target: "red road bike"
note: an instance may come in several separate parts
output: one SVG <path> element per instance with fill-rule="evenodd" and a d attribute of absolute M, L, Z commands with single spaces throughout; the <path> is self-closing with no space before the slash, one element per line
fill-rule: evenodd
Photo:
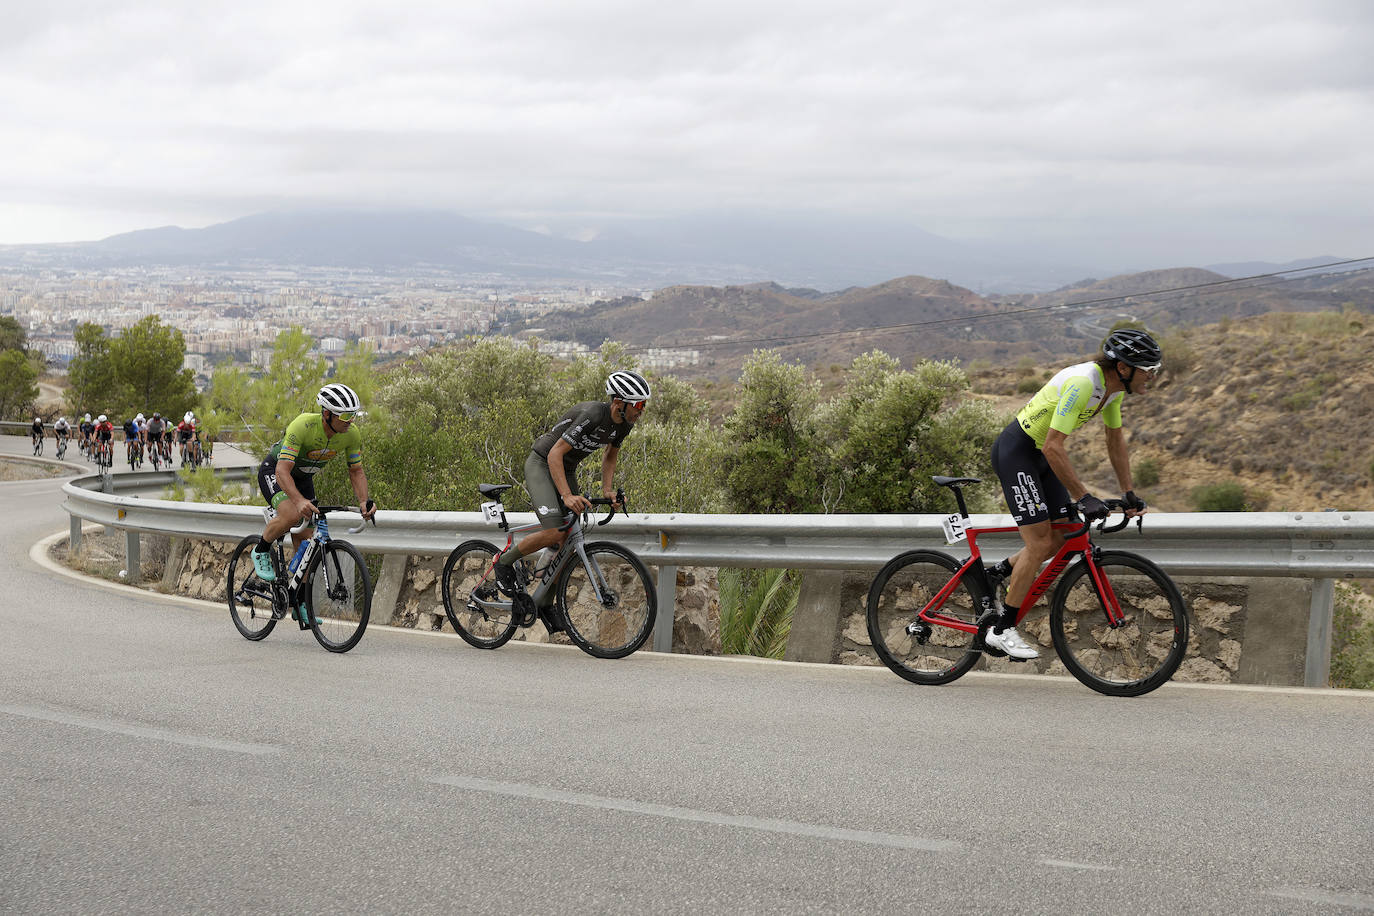
<path fill-rule="evenodd" d="M 1113 696 L 1136 696 L 1154 690 L 1171 678 L 1186 655 L 1189 628 L 1185 603 L 1175 583 L 1152 561 L 1128 551 L 1105 550 L 1092 542 L 1092 524 L 1075 520 L 1053 525 L 1067 535 L 1063 546 L 1039 573 L 1018 612 L 1017 627 L 1037 601 L 1059 580 L 1050 600 L 1047 626 L 1052 643 L 1064 668 L 1091 689 Z M 951 682 L 976 666 L 983 655 L 1004 656 L 1002 652 L 986 645 L 983 637 L 998 615 L 996 596 L 1001 581 L 985 566 L 977 540 L 982 535 L 1017 532 L 1016 527 L 972 528 L 961 487 L 979 479 L 936 477 L 933 481 L 954 491 L 960 515 L 950 517 L 947 533 L 968 541 L 970 556 L 962 561 L 937 550 L 914 550 L 899 555 L 886 564 L 871 584 L 867 601 L 867 630 L 876 653 L 892 671 L 915 684 L 936 685 Z M 1098 524 L 1099 534 L 1123 529 L 1130 521 L 1124 516 L 1117 525 Z M 1113 510 L 1124 508 L 1120 500 L 1106 502 Z"/>

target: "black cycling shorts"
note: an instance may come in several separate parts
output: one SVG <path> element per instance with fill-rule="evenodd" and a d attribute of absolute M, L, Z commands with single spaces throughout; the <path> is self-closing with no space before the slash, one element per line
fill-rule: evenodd
<path fill-rule="evenodd" d="M 269 456 L 259 466 L 258 480 L 260 489 L 269 506 L 275 509 L 289 498 L 287 493 L 280 487 L 276 472 L 277 460 Z M 292 474 L 292 478 L 300 494 L 312 502 L 316 499 L 313 484 L 313 478 L 307 475 Z"/>
<path fill-rule="evenodd" d="M 1014 419 L 999 435 L 992 449 L 992 466 L 1002 485 L 1009 510 L 1018 527 L 1053 519 L 1058 520 L 1067 519 L 1072 501 L 1066 488 L 1051 469 L 1043 452 Z"/>

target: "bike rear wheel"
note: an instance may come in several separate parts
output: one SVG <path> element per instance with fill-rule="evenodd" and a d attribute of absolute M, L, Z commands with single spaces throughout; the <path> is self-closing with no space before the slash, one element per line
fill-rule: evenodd
<path fill-rule="evenodd" d="M 468 644 L 481 649 L 496 649 L 508 642 L 516 632 L 517 626 L 512 607 L 491 608 L 482 606 L 479 602 L 497 602 L 509 605 L 509 600 L 500 593 L 491 571 L 498 549 L 485 541 L 472 540 L 460 544 L 449 555 L 442 573 L 442 595 L 446 614 L 455 631 Z"/>
<path fill-rule="evenodd" d="M 1113 629 L 1108 623 L 1105 600 L 1084 562 L 1075 563 L 1064 575 L 1052 597 L 1049 620 L 1054 646 L 1065 667 L 1081 682 L 1100 693 L 1115 696 L 1138 696 L 1158 688 L 1173 676 L 1186 654 L 1189 628 L 1185 604 L 1176 585 L 1160 568 L 1146 558 L 1122 551 L 1104 551 L 1094 561 L 1122 613 L 1122 623 Z"/>
<path fill-rule="evenodd" d="M 585 545 L 587 566 L 576 556 L 570 558 L 561 571 L 555 588 L 557 608 L 570 639 L 585 652 L 597 658 L 615 659 L 627 656 L 640 648 L 651 633 L 656 617 L 656 591 L 646 566 L 631 550 L 610 542 L 595 542 Z M 592 577 L 598 574 L 605 588 L 599 601 Z"/>
<path fill-rule="evenodd" d="M 351 650 L 363 636 L 369 620 L 372 586 L 369 572 L 362 554 L 347 541 L 331 540 L 315 551 L 300 587 L 313 634 L 322 647 L 331 652 L 342 653 Z"/>
<path fill-rule="evenodd" d="M 247 640 L 256 641 L 265 638 L 272 630 L 277 622 L 273 615 L 274 601 L 271 585 L 257 576 L 250 552 L 262 541 L 260 535 L 249 535 L 242 539 L 236 548 L 229 562 L 226 585 L 229 608 L 234 625 Z"/>
<path fill-rule="evenodd" d="M 949 555 L 934 550 L 916 550 L 899 555 L 887 563 L 874 579 L 867 600 L 867 627 L 872 646 L 879 657 L 894 673 L 911 682 L 924 685 L 937 685 L 950 682 L 968 672 L 979 660 L 981 653 L 975 646 L 975 635 L 957 629 L 921 621 L 919 615 L 951 580 L 962 564 Z M 983 609 L 980 597 L 970 580 L 964 577 L 937 608 L 941 614 L 975 625 Z"/>

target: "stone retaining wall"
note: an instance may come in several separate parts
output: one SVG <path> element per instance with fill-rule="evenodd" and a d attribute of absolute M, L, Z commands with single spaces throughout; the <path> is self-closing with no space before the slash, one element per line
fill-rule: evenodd
<path fill-rule="evenodd" d="M 1309 580 L 1260 578 L 1178 579 L 1178 583 L 1190 610 L 1190 636 L 1187 656 L 1176 677 L 1179 681 L 1302 685 L 1312 584 Z M 872 572 L 809 570 L 805 574 L 786 656 L 790 660 L 845 664 L 880 665 L 867 637 L 865 603 Z M 380 624 L 436 630 L 451 629 L 444 612 L 440 587 L 444 556 L 393 557 L 382 577 L 400 575 L 399 583 L 376 583 L 372 620 Z M 673 628 L 673 652 L 692 654 L 721 653 L 716 570 L 709 568 L 679 568 L 677 572 L 677 605 Z M 166 589 L 213 601 L 224 601 L 225 573 L 234 544 L 194 541 L 183 547 L 174 542 L 164 571 L 145 567 L 144 576 L 155 580 L 160 574 Z M 1019 627 L 1026 639 L 1041 648 L 1041 658 L 1025 663 L 986 657 L 980 664 L 984 669 L 1066 674 L 1054 652 L 1048 630 L 1045 601 Z M 516 638 L 534 642 L 551 641 L 542 624 L 518 632 Z M 380 606 L 394 593 L 390 608 Z M 560 633 L 552 641 L 566 641 Z"/>

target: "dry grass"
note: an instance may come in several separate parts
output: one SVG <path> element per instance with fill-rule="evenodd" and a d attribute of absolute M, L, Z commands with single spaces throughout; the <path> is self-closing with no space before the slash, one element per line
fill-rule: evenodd
<path fill-rule="evenodd" d="M 40 462 L 20 461 L 8 459 L 0 459 L 0 482 L 39 479 L 46 479 L 63 476 L 70 473 L 69 469 L 56 465 Z"/>

